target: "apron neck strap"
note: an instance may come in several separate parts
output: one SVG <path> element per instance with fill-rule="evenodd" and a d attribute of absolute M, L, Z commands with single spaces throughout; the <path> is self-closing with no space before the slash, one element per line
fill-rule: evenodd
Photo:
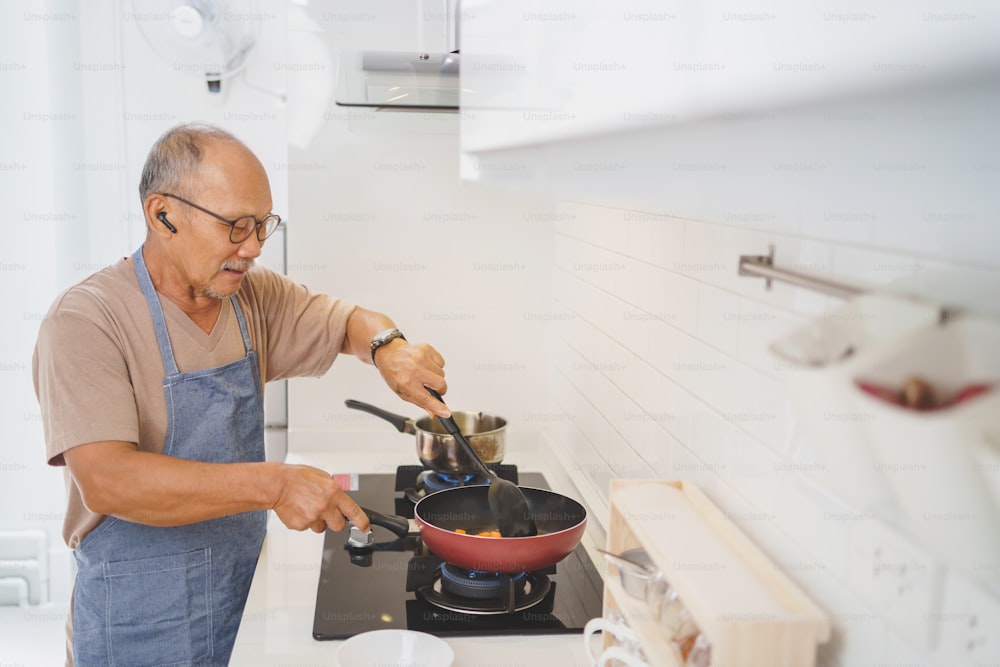
<path fill-rule="evenodd" d="M 158 344 L 166 375 L 175 375 L 179 372 L 167 331 L 165 317 L 160 299 L 153 284 L 143 257 L 143 246 L 139 247 L 132 256 L 134 269 L 142 292 L 147 302 L 153 321 Z M 247 322 L 237 301 L 233 295 L 229 299 L 237 318 L 245 351 L 248 355 L 251 351 L 251 344 Z"/>
<path fill-rule="evenodd" d="M 178 371 L 168 334 L 164 315 L 159 297 L 155 290 L 143 257 L 143 249 L 141 245 L 132 256 L 134 269 L 142 292 L 146 300 L 153 320 L 154 328 L 166 375 L 176 375 Z"/>

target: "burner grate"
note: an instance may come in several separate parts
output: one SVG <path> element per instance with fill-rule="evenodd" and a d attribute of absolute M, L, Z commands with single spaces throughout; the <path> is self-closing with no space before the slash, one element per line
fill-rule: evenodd
<path fill-rule="evenodd" d="M 474 614 L 510 614 L 534 607 L 545 599 L 551 587 L 548 577 L 541 573 L 527 573 L 511 574 L 472 572 L 446 563 L 439 566 L 433 585 L 419 587 L 416 592 L 431 604 L 446 610 Z"/>
<path fill-rule="evenodd" d="M 501 599 L 507 597 L 512 587 L 515 595 L 522 595 L 530 586 L 530 581 L 525 573 L 520 573 L 509 575 L 498 573 L 471 571 L 446 563 L 441 565 L 440 572 L 439 587 L 442 595 L 476 599 Z"/>
<path fill-rule="evenodd" d="M 435 472 L 420 465 L 402 465 L 397 467 L 395 475 L 395 491 L 400 492 L 412 491 L 418 488 L 421 474 Z M 517 466 L 512 464 L 487 464 L 489 468 L 502 478 L 517 484 L 519 483 L 519 479 Z"/>

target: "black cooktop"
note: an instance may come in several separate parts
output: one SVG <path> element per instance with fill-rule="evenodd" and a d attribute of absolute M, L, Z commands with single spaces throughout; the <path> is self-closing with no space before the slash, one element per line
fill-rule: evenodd
<path fill-rule="evenodd" d="M 344 639 L 362 632 L 388 628 L 409 629 L 443 636 L 518 634 L 549 634 L 581 632 L 587 620 L 602 615 L 603 581 L 581 544 L 566 558 L 543 572 L 550 585 L 543 599 L 528 608 L 510 613 L 481 614 L 442 608 L 431 603 L 418 591 L 422 568 L 439 563 L 416 535 L 399 538 L 384 528 L 375 527 L 375 547 L 369 551 L 347 549 L 347 532 L 326 532 L 323 550 L 312 637 L 318 640 Z M 412 518 L 414 504 L 403 492 L 423 469 L 419 466 L 401 466 L 397 474 L 358 475 L 358 489 L 349 493 L 361 506 Z M 517 473 L 516 467 L 504 465 L 500 474 L 528 487 L 549 488 L 543 475 L 536 473 Z"/>

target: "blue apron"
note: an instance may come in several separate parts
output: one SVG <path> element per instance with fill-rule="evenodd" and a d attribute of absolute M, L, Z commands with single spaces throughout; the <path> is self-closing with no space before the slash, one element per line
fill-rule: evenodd
<path fill-rule="evenodd" d="M 229 661 L 266 528 L 266 511 L 252 511 L 184 526 L 154 527 L 109 517 L 84 538 L 74 553 L 78 567 L 73 599 L 73 644 L 75 664 L 81 667 L 93 665 L 149 666 L 224 665 Z M 251 345 L 245 318 L 235 298 L 231 298 L 247 354 L 243 358 L 220 367 L 179 373 L 167 332 L 163 311 L 139 248 L 133 256 L 134 269 L 150 310 L 166 374 L 163 381 L 168 419 L 163 455 L 192 460 L 222 463 L 264 461 L 263 401 L 257 356 Z"/>

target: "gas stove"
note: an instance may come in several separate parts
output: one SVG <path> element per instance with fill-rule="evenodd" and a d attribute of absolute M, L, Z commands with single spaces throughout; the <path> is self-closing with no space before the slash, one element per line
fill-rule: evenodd
<path fill-rule="evenodd" d="M 515 634 L 549 634 L 581 632 L 587 620 L 602 615 L 603 582 L 582 544 L 558 564 L 540 571 L 511 574 L 469 571 L 444 562 L 428 550 L 418 535 L 401 537 L 375 526 L 375 546 L 365 549 L 348 548 L 345 532 L 326 531 L 312 634 L 316 640 L 343 639 L 365 631 L 390 628 L 408 629 L 444 636 Z M 357 490 L 349 493 L 361 506 L 412 519 L 414 505 L 422 496 L 456 483 L 418 466 L 400 466 L 394 474 L 358 475 Z M 529 487 L 548 489 L 544 476 L 538 473 L 519 474 L 515 465 L 490 466 L 502 477 Z M 462 479 L 463 484 L 481 483 L 479 479 Z"/>

